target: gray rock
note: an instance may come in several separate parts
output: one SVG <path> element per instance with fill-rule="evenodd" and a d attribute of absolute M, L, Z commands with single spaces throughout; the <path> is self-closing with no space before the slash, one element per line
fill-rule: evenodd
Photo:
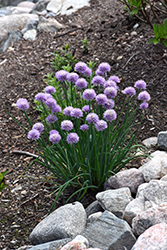
<path fill-rule="evenodd" d="M 12 15 L 0 17 L 0 41 L 3 41 L 7 36 L 9 32 L 14 31 L 19 31 L 23 29 L 29 20 L 34 20 L 38 19 L 38 16 L 34 14 L 14 14 L 16 15 Z"/>
<path fill-rule="evenodd" d="M 37 30 L 33 29 L 31 30 L 27 30 L 24 34 L 24 36 L 23 36 L 25 40 L 29 40 L 34 41 L 36 38 L 37 34 Z"/>
<path fill-rule="evenodd" d="M 1 43 L 0 52 L 1 53 L 7 50 L 8 47 L 13 46 L 14 43 L 20 40 L 22 36 L 20 32 L 18 31 L 13 31 L 9 32 L 7 37 L 6 40 L 5 40 Z"/>
<path fill-rule="evenodd" d="M 145 210 L 145 204 L 144 199 L 140 198 L 137 198 L 133 200 L 127 205 L 123 214 L 123 219 L 127 221 L 131 226 L 132 223 L 132 219 Z"/>
<path fill-rule="evenodd" d="M 62 4 L 62 0 L 55 0 L 57 1 L 51 0 L 50 3 L 49 2 L 46 8 L 48 11 L 53 11 L 51 12 L 57 13 L 61 10 L 63 2 Z"/>
<path fill-rule="evenodd" d="M 166 203 L 167 201 L 167 182 L 159 180 L 151 180 L 145 187 L 142 191 L 143 192 L 139 194 L 138 197 L 142 197 L 146 200 L 144 201 L 149 201 L 158 205 L 162 203 Z"/>
<path fill-rule="evenodd" d="M 19 14 L 26 13 L 30 13 L 32 9 L 31 8 L 19 7 L 16 6 L 16 7 L 11 8 L 12 14 Z"/>
<path fill-rule="evenodd" d="M 88 217 L 90 217 L 88 216 L 97 212 L 101 212 L 99 211 L 103 212 L 104 210 L 101 206 L 97 200 L 93 202 L 85 209 L 87 216 Z"/>
<path fill-rule="evenodd" d="M 35 5 L 35 3 L 28 1 L 24 1 L 20 2 L 17 6 L 17 7 L 28 8 L 32 9 Z"/>
<path fill-rule="evenodd" d="M 165 181 L 167 181 L 167 175 L 163 176 L 160 180 Z"/>
<path fill-rule="evenodd" d="M 139 237 L 134 245 L 131 250 L 167 250 L 167 224 L 165 223 L 161 223 L 153 226 L 148 229 L 142 234 Z"/>
<path fill-rule="evenodd" d="M 31 245 L 24 245 L 26 246 L 22 246 L 17 249 L 18 250 L 28 250 L 32 247 L 34 246 Z"/>
<path fill-rule="evenodd" d="M 43 244 L 39 244 L 35 246 L 33 246 L 27 250 L 58 250 L 60 249 L 66 244 L 72 240 L 71 238 L 66 238 L 64 239 L 53 241 L 48 242 Z"/>
<path fill-rule="evenodd" d="M 47 19 L 42 16 L 40 16 L 39 21 L 38 28 L 37 26 L 38 31 L 45 32 L 55 32 L 59 29 L 65 27 L 54 19 L 52 18 Z"/>
<path fill-rule="evenodd" d="M 123 220 L 116 217 L 115 215 L 108 211 L 105 211 L 95 222 L 90 224 L 81 234 L 88 239 L 90 246 L 90 247 L 103 249 L 114 250 L 118 249 L 121 250 L 126 249 L 123 247 L 125 247 L 129 250 L 131 249 L 134 244 L 136 240 L 134 235 L 133 234 L 131 229 L 127 222 Z"/>
<path fill-rule="evenodd" d="M 148 138 L 142 141 L 143 144 L 147 147 L 155 146 L 157 143 L 157 137 L 152 137 Z"/>
<path fill-rule="evenodd" d="M 138 188 L 136 195 L 136 199 L 138 197 L 142 198 L 141 197 L 143 198 L 145 196 L 143 194 L 144 190 L 148 185 L 148 183 L 145 183 L 141 184 Z"/>
<path fill-rule="evenodd" d="M 148 182 L 153 179 L 159 179 L 163 176 L 167 174 L 167 154 L 166 152 L 157 150 L 158 151 L 156 151 L 150 155 L 151 159 L 146 159 L 145 163 L 139 168 L 142 171 L 145 181 Z"/>
<path fill-rule="evenodd" d="M 107 210 L 115 214 L 116 216 L 121 217 L 125 209 L 128 204 L 132 199 L 130 189 L 126 187 L 127 188 L 121 188 L 114 190 L 107 190 L 103 192 L 98 193 L 96 196 L 96 198 L 104 210 Z"/>
<path fill-rule="evenodd" d="M 32 13 L 41 12 L 46 9 L 47 4 L 51 1 L 49 0 L 39 0 L 35 5 L 32 10 Z"/>
<path fill-rule="evenodd" d="M 158 138 L 157 142 L 160 149 L 165 150 L 167 147 L 167 131 L 162 131 L 158 133 Z"/>
<path fill-rule="evenodd" d="M 167 224 L 167 215 L 166 217 L 167 211 L 167 203 L 163 203 L 158 206 L 159 205 L 157 205 L 142 212 L 135 217 L 133 218 L 132 223 L 132 228 L 135 235 L 138 236 L 142 234 L 146 230 L 150 227 L 156 224 L 161 223 L 163 222 Z"/>
<path fill-rule="evenodd" d="M 7 15 L 11 15 L 12 14 L 12 10 L 9 9 L 11 8 L 0 8 L 0 17 L 7 16 Z"/>
<path fill-rule="evenodd" d="M 110 177 L 107 181 L 107 183 L 110 187 L 115 189 L 123 187 L 129 187 L 129 188 L 132 193 L 136 193 L 138 188 L 144 181 L 143 175 L 141 171 L 135 168 L 130 168 L 132 169 L 125 170 L 118 173 L 113 176 Z"/>
<path fill-rule="evenodd" d="M 89 1 L 90 0 L 78 0 L 80 1 L 72 0 L 64 0 L 63 3 L 62 7 L 59 13 L 59 14 L 64 15 L 64 14 L 69 15 L 74 12 L 84 7 L 85 6 L 90 6 Z M 55 0 L 51 0 L 53 1 Z"/>
<path fill-rule="evenodd" d="M 87 218 L 85 210 L 82 204 L 78 202 L 74 202 L 63 206 L 57 209 L 48 216 L 37 225 L 34 229 L 30 235 L 30 239 L 33 244 L 38 244 L 59 239 L 68 238 L 72 238 L 79 234 L 80 234 L 80 232 L 84 230 L 86 224 L 86 220 Z"/>
<path fill-rule="evenodd" d="M 35 19 L 32 19 L 28 20 L 24 28 L 21 30 L 22 34 L 26 33 L 28 30 L 37 29 L 38 24 L 39 22 L 39 18 Z"/>

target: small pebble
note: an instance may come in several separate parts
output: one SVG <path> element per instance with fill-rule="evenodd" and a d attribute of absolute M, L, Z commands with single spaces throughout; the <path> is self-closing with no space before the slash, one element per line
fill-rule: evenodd
<path fill-rule="evenodd" d="M 136 31 L 132 31 L 131 34 L 131 36 L 136 36 L 137 34 L 137 32 Z"/>

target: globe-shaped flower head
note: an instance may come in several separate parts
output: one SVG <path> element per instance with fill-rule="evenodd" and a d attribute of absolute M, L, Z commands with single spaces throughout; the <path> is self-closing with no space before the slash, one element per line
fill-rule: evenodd
<path fill-rule="evenodd" d="M 32 128 L 32 129 L 36 129 L 37 130 L 41 133 L 44 129 L 44 125 L 40 122 L 36 123 L 35 123 Z"/>
<path fill-rule="evenodd" d="M 73 72 L 71 74 L 70 72 L 67 76 L 67 80 L 70 82 L 75 84 L 75 82 L 79 79 L 79 75 L 77 73 Z"/>
<path fill-rule="evenodd" d="M 84 107 L 83 105 L 82 111 L 87 112 L 87 114 L 90 110 L 90 109 L 89 105 L 85 105 Z"/>
<path fill-rule="evenodd" d="M 80 126 L 80 129 L 83 131 L 85 131 L 89 129 L 89 126 L 86 124 L 84 124 Z"/>
<path fill-rule="evenodd" d="M 71 106 L 66 107 L 63 111 L 63 114 L 67 116 L 71 116 L 71 112 L 73 109 L 73 107 Z"/>
<path fill-rule="evenodd" d="M 137 82 L 136 80 L 134 87 L 138 89 L 146 89 L 146 83 L 142 80 L 138 80 Z"/>
<path fill-rule="evenodd" d="M 61 129 L 67 131 L 68 131 L 72 130 L 73 126 L 73 123 L 69 120 L 65 120 L 61 122 Z"/>
<path fill-rule="evenodd" d="M 128 95 L 131 96 L 136 95 L 136 91 L 135 88 L 131 87 L 126 87 L 123 91 L 123 93 Z"/>
<path fill-rule="evenodd" d="M 35 100 L 42 102 L 45 102 L 47 99 L 47 97 L 45 93 L 39 92 L 41 93 L 39 93 L 35 96 Z"/>
<path fill-rule="evenodd" d="M 51 114 L 49 114 L 46 118 L 46 119 L 49 123 L 53 123 L 57 121 L 59 119 L 55 116 L 57 115 Z"/>
<path fill-rule="evenodd" d="M 75 82 L 77 83 L 75 83 L 78 88 L 81 89 L 88 87 L 87 86 L 87 82 L 84 78 L 80 78 Z"/>
<path fill-rule="evenodd" d="M 107 87 L 106 89 L 105 87 L 104 94 L 109 98 L 114 98 L 117 94 L 117 90 L 113 87 Z"/>
<path fill-rule="evenodd" d="M 96 94 L 94 90 L 92 89 L 86 89 L 85 91 L 84 89 L 83 95 L 83 99 L 85 99 L 87 101 L 93 100 L 96 96 Z"/>
<path fill-rule="evenodd" d="M 116 76 L 114 75 L 110 77 L 109 78 L 108 80 L 110 81 L 111 80 L 115 82 L 116 83 L 120 83 L 120 79 Z"/>
<path fill-rule="evenodd" d="M 140 104 L 140 109 L 143 109 L 144 110 L 148 108 L 148 103 L 144 101 L 144 102 Z"/>
<path fill-rule="evenodd" d="M 27 100 L 23 98 L 21 98 L 17 100 L 16 104 L 17 108 L 23 110 L 24 111 L 28 109 L 29 108 L 29 104 Z"/>
<path fill-rule="evenodd" d="M 111 69 L 110 65 L 108 63 L 104 62 L 100 64 L 98 68 L 99 70 L 100 71 L 105 73 L 110 71 Z"/>
<path fill-rule="evenodd" d="M 47 93 L 52 94 L 56 92 L 55 88 L 52 86 L 48 86 L 44 89 L 45 93 Z"/>
<path fill-rule="evenodd" d="M 105 82 L 105 80 L 102 76 L 96 75 L 98 76 L 93 77 L 92 82 L 92 84 L 97 85 L 104 86 Z"/>
<path fill-rule="evenodd" d="M 89 123 L 95 123 L 99 121 L 99 118 L 97 114 L 93 113 L 89 113 L 86 117 L 86 121 Z"/>
<path fill-rule="evenodd" d="M 105 120 L 110 122 L 116 119 L 117 118 L 117 114 L 116 114 L 115 110 L 111 109 L 106 110 L 103 114 L 103 116 Z"/>
<path fill-rule="evenodd" d="M 55 75 L 58 81 L 62 82 L 66 81 L 69 73 L 68 72 L 64 70 L 59 70 L 61 71 L 57 71 Z"/>
<path fill-rule="evenodd" d="M 118 87 L 115 81 L 111 80 L 109 80 L 105 82 L 104 87 L 105 88 L 110 87 L 114 87 L 117 91 L 118 89 Z"/>
<path fill-rule="evenodd" d="M 115 105 L 115 103 L 113 99 L 107 99 L 107 102 L 102 106 L 106 109 L 112 109 Z"/>
<path fill-rule="evenodd" d="M 75 69 L 74 67 L 75 71 L 76 71 L 80 73 L 84 74 L 87 69 L 87 65 L 83 62 L 79 62 L 75 65 Z"/>
<path fill-rule="evenodd" d="M 77 108 L 73 108 L 73 110 L 71 112 L 71 117 L 73 117 L 78 118 L 83 116 L 83 113 L 81 109 Z"/>
<path fill-rule="evenodd" d="M 27 135 L 28 139 L 34 140 L 38 140 L 40 135 L 40 132 L 38 130 L 34 129 L 30 130 L 28 133 L 28 137 Z"/>
<path fill-rule="evenodd" d="M 96 100 L 99 105 L 103 105 L 107 102 L 107 98 L 105 94 L 99 94 L 96 96 Z"/>
<path fill-rule="evenodd" d="M 52 144 L 56 144 L 59 143 L 60 139 L 61 141 L 61 137 L 59 133 L 52 133 L 54 134 L 50 134 L 49 139 L 50 142 L 51 140 Z"/>
<path fill-rule="evenodd" d="M 150 99 L 150 95 L 147 91 L 144 91 L 140 92 L 138 96 L 138 100 L 149 101 Z"/>
<path fill-rule="evenodd" d="M 76 144 L 79 140 L 79 135 L 78 137 L 77 133 L 69 133 L 67 137 L 67 140 L 68 144 L 72 144 L 75 143 Z"/>
<path fill-rule="evenodd" d="M 107 127 L 107 122 L 103 120 L 99 120 L 96 124 L 95 122 L 95 127 L 97 131 L 101 131 L 105 130 L 108 126 Z"/>

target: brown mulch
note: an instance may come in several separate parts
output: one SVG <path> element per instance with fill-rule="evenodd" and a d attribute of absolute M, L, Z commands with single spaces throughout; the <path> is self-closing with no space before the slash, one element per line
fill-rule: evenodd
<path fill-rule="evenodd" d="M 27 152 L 36 153 L 34 143 L 27 140 L 27 135 L 24 130 L 17 125 L 9 116 L 2 105 L 5 104 L 10 113 L 25 126 L 27 126 L 26 120 L 20 111 L 16 109 L 15 104 L 18 98 L 27 98 L 31 106 L 28 112 L 33 122 L 39 121 L 39 114 L 33 108 L 33 102 L 35 94 L 42 91 L 46 84 L 44 80 L 46 74 L 54 72 L 50 62 L 55 57 L 51 54 L 56 50 L 60 50 L 64 44 L 70 44 L 71 49 L 77 59 L 85 62 L 92 61 L 99 63 L 104 61 L 109 63 L 112 69 L 111 74 L 115 74 L 120 77 L 121 81 L 120 86 L 122 89 L 126 86 L 133 85 L 136 80 L 142 79 L 146 81 L 148 86 L 148 90 L 152 98 L 141 128 L 138 134 L 138 141 L 141 142 L 142 140 L 152 136 L 157 136 L 158 132 L 166 130 L 167 126 L 166 122 L 167 114 L 167 48 L 160 44 L 155 45 L 148 44 L 148 40 L 154 35 L 150 26 L 134 18 L 130 18 L 119 2 L 107 0 L 102 1 L 98 0 L 91 0 L 90 7 L 86 7 L 79 11 L 69 16 L 59 16 L 55 19 L 66 26 L 56 34 L 50 33 L 38 33 L 37 39 L 33 42 L 22 40 L 16 43 L 4 53 L 0 54 L 0 147 L 0 171 L 9 170 L 5 179 L 7 186 L 1 194 L 0 215 L 0 227 L 2 232 L 0 238 L 0 249 L 8 250 L 15 249 L 23 245 L 30 244 L 29 235 L 32 230 L 47 214 L 54 200 L 54 196 L 48 195 L 55 189 L 48 189 L 51 185 L 45 181 L 49 176 L 42 167 L 37 164 L 33 165 L 23 176 L 19 177 L 28 167 L 32 159 L 30 156 L 17 154 L 13 153 L 14 150 L 27 151 Z M 88 39 L 89 47 L 88 53 L 84 53 L 83 49 L 81 48 L 83 39 Z M 85 208 L 94 199 L 92 197 L 84 201 Z M 137 22 L 139 26 L 135 31 L 133 27 Z M 56 206 L 62 205 L 61 199 Z M 133 35 L 134 30 L 137 34 Z"/>

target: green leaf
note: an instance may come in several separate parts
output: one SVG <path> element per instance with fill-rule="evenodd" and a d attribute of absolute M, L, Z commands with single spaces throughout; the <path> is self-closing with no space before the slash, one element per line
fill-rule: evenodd
<path fill-rule="evenodd" d="M 165 40 L 162 42 L 165 46 L 166 48 L 167 46 L 167 40 Z"/>
<path fill-rule="evenodd" d="M 138 14 L 138 9 L 132 9 L 134 10 L 130 11 L 130 14 L 133 15 Z"/>

